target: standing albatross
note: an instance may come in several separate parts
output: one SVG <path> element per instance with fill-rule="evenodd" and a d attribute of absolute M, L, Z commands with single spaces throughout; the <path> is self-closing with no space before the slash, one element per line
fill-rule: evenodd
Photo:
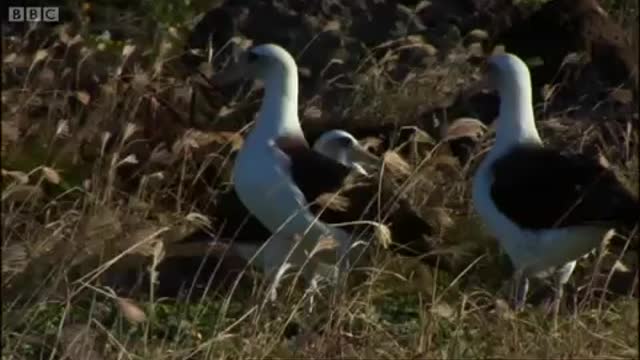
<path fill-rule="evenodd" d="M 310 257 L 321 238 L 332 238 L 337 244 L 338 251 L 322 259 L 337 264 L 353 246 L 352 234 L 361 234 L 357 226 L 335 226 L 363 219 L 388 224 L 394 245 L 411 243 L 413 249 L 427 244 L 425 238 L 430 232 L 430 227 L 399 194 L 395 186 L 387 181 L 359 176 L 353 169 L 310 148 L 303 134 L 298 118 L 298 87 L 297 66 L 291 55 L 278 45 L 264 44 L 249 49 L 240 58 L 238 62 L 214 77 L 212 83 L 223 85 L 244 79 L 262 80 L 264 87 L 264 96 L 254 128 L 247 137 L 236 158 L 233 170 L 234 189 L 241 202 L 272 234 L 271 239 L 254 239 L 253 243 L 236 240 L 232 247 L 248 256 L 255 254 L 256 244 L 261 247 L 257 257 L 259 265 L 274 278 L 274 286 L 278 283 L 284 263 L 303 268 L 303 276 L 310 282 L 315 274 L 317 261 Z M 324 195 L 337 193 L 346 201 L 346 207 L 337 209 L 323 205 L 321 199 Z M 428 246 L 422 246 L 423 255 L 429 251 Z M 357 181 L 349 183 L 355 176 Z"/>
<path fill-rule="evenodd" d="M 488 61 L 488 79 L 491 86 L 497 88 L 500 98 L 499 114 L 497 119 L 495 144 L 480 165 L 473 179 L 473 202 L 477 212 L 509 256 L 514 266 L 516 284 L 515 307 L 520 310 L 525 304 L 529 276 L 544 277 L 554 272 L 556 283 L 554 306 L 554 325 L 556 323 L 563 286 L 568 280 L 578 259 L 599 245 L 607 233 L 617 224 L 632 225 L 637 223 L 640 212 L 637 200 L 623 186 L 612 171 L 596 160 L 580 154 L 564 154 L 556 150 L 544 147 L 535 125 L 529 69 L 522 60 L 511 54 L 493 55 Z"/>

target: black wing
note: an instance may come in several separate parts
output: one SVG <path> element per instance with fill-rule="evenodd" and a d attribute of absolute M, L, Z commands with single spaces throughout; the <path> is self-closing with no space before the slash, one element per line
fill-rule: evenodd
<path fill-rule="evenodd" d="M 259 221 L 252 215 L 240 200 L 235 190 L 231 189 L 218 196 L 215 216 L 220 230 L 220 237 L 233 239 L 236 241 L 247 243 L 263 243 L 271 236 L 271 232 Z"/>
<path fill-rule="evenodd" d="M 556 150 L 529 146 L 522 146 L 516 148 L 495 162 L 492 169 L 494 178 L 491 190 L 491 195 L 498 209 L 521 227 L 532 229 L 537 229 L 609 222 L 622 222 L 630 224 L 637 222 L 640 213 L 638 203 L 620 182 L 612 171 L 606 168 L 594 159 L 579 154 L 565 155 Z"/>
<path fill-rule="evenodd" d="M 380 222 L 388 225 L 393 242 L 391 246 L 394 251 L 405 255 L 424 256 L 425 263 L 447 270 L 451 268 L 445 260 L 426 255 L 434 248 L 428 237 L 432 233 L 432 229 L 405 197 L 400 194 L 401 188 L 391 180 L 384 178 L 356 176 L 348 179 L 352 169 L 308 148 L 283 149 L 291 160 L 291 175 L 309 203 L 312 211 L 319 215 L 320 220 L 327 223 L 340 223 L 364 220 Z M 315 202 L 320 195 L 337 192 L 348 200 L 348 205 L 343 209 L 335 209 Z M 346 226 L 345 230 L 353 234 L 360 234 L 364 231 L 371 230 L 371 226 Z"/>
<path fill-rule="evenodd" d="M 308 202 L 312 202 L 319 196 L 325 193 L 334 192 L 341 188 L 352 169 L 336 161 L 309 148 L 302 148 L 287 153 L 291 161 L 290 169 L 292 178 L 305 197 Z"/>

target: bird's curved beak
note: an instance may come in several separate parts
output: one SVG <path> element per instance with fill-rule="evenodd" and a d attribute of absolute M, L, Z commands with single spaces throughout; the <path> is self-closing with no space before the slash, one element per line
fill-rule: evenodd
<path fill-rule="evenodd" d="M 357 172 L 363 175 L 368 176 L 372 172 L 380 168 L 381 163 L 381 159 L 370 152 L 360 144 L 356 144 L 350 148 L 348 152 L 349 161 L 353 164 Z"/>

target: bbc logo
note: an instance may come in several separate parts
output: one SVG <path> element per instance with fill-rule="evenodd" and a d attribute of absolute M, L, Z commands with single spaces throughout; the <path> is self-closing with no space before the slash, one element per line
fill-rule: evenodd
<path fill-rule="evenodd" d="M 8 22 L 59 22 L 59 7 L 8 7 Z"/>

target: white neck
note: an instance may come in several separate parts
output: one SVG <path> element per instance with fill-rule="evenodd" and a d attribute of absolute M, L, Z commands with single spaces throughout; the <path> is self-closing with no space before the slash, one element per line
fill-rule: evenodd
<path fill-rule="evenodd" d="M 266 76 L 263 78 L 265 95 L 260 108 L 256 126 L 252 134 L 256 139 L 267 141 L 278 137 L 288 135 L 303 136 L 302 130 L 298 118 L 298 80 L 296 66 L 286 66 L 282 64 L 271 64 L 270 68 L 266 70 Z"/>
<path fill-rule="evenodd" d="M 496 125 L 496 142 L 494 147 L 500 149 L 505 149 L 514 145 L 529 143 L 542 143 L 536 127 L 532 103 L 531 87 L 528 81 L 521 79 L 513 79 L 516 80 L 505 86 L 500 86 L 500 104 L 499 115 Z"/>

